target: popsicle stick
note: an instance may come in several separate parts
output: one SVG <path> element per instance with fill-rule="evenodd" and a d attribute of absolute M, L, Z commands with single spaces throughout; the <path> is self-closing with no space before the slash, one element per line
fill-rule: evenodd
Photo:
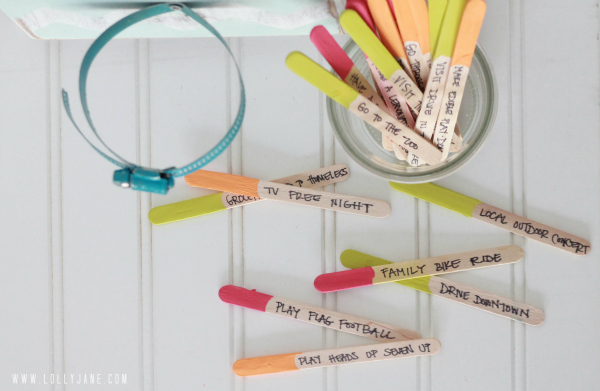
<path fill-rule="evenodd" d="M 542 324 L 545 318 L 545 314 L 541 309 L 484 291 L 437 276 L 430 276 L 399 281 L 395 283 L 414 289 L 491 313 L 535 326 Z M 345 250 L 340 256 L 340 260 L 343 266 L 352 269 L 393 264 L 389 261 L 353 250 Z"/>
<path fill-rule="evenodd" d="M 484 203 L 482 203 L 473 208 L 472 217 L 476 219 L 496 226 L 525 237 L 530 238 L 557 248 L 572 252 L 578 255 L 586 255 L 591 247 L 588 241 L 565 232 L 534 221 Z"/>
<path fill-rule="evenodd" d="M 260 201 L 263 199 L 230 193 L 216 193 L 210 195 L 160 206 L 151 209 L 148 215 L 149 220 L 154 224 L 158 225 L 182 220 L 217 212 Z M 273 182 L 286 184 L 299 187 L 314 188 L 322 187 L 342 181 L 348 178 L 350 172 L 348 166 L 339 164 L 313 170 L 295 175 L 273 180 Z"/>
<path fill-rule="evenodd" d="M 577 255 L 584 255 L 589 253 L 591 249 L 589 241 L 579 237 L 512 213 L 486 204 L 481 201 L 431 183 L 421 184 L 402 184 L 394 182 L 390 182 L 391 187 L 412 196 L 446 208 L 462 214 L 491 224 L 514 233 Z"/>
<path fill-rule="evenodd" d="M 424 91 L 429 72 L 429 64 L 426 55 L 430 53 L 429 44 L 428 19 L 426 5 L 424 15 L 419 2 L 425 3 L 425 0 L 393 0 L 394 10 L 397 23 L 415 80 L 420 90 Z M 423 36 L 426 32 L 427 37 Z"/>
<path fill-rule="evenodd" d="M 373 19 L 368 8 L 367 0 L 348 0 L 346 3 L 346 9 L 355 11 L 368 26 L 375 35 L 376 31 Z M 363 53 L 368 62 L 370 70 L 372 75 L 372 79 L 375 80 L 377 72 L 373 68 L 372 62 L 368 61 L 368 56 Z M 379 87 L 376 83 L 375 87 L 379 95 L 383 98 L 379 89 Z"/>
<path fill-rule="evenodd" d="M 424 94 L 422 109 L 417 118 L 415 130 L 419 131 L 421 135 L 427 139 L 431 139 L 433 135 L 438 115 L 442 106 L 442 100 L 451 63 L 451 58 L 463 12 L 467 0 L 452 0 L 448 6 L 443 21 L 431 71 Z"/>
<path fill-rule="evenodd" d="M 422 138 L 411 129 L 401 123 L 358 93 L 313 61 L 300 52 L 292 52 L 287 57 L 286 64 L 290 69 L 339 103 L 370 124 L 404 149 L 411 151 L 426 163 L 435 164 L 441 160 L 441 151 L 428 141 Z M 352 12 L 359 18 L 357 14 L 352 11 L 343 12 Z"/>
<path fill-rule="evenodd" d="M 335 40 L 324 26 L 315 26 L 310 33 L 310 39 L 325 59 L 339 76 L 344 81 L 357 92 L 381 108 L 385 109 L 385 104 L 374 89 L 348 56 Z"/>
<path fill-rule="evenodd" d="M 411 78 L 414 82 L 414 77 L 410 68 L 403 43 L 387 0 L 368 0 L 368 4 L 380 37 L 382 43 Z M 391 86 L 388 80 L 377 70 L 380 76 L 376 82 L 390 113 L 398 120 L 410 128 L 414 129 L 414 121 L 406 102 L 402 97 L 398 97 Z M 397 146 L 394 148 L 393 142 L 386 137 L 382 137 L 382 144 L 385 150 L 393 150 L 396 156 L 401 160 L 405 160 L 408 154 L 403 150 Z M 397 104 L 393 104 L 389 94 L 396 95 L 395 100 Z M 382 78 L 386 82 L 381 82 Z"/>
<path fill-rule="evenodd" d="M 524 255 L 523 250 L 518 246 L 512 245 L 434 257 L 379 266 L 367 267 L 359 269 L 322 274 L 315 279 L 314 286 L 319 292 L 329 292 L 355 288 L 371 285 L 398 281 L 437 274 L 442 274 L 513 263 L 522 259 Z"/>
<path fill-rule="evenodd" d="M 417 33 L 419 43 L 423 52 L 423 55 L 431 70 L 431 54 L 429 30 L 429 16 L 427 0 L 409 0 L 410 5 L 413 16 L 415 19 L 415 26 Z"/>
<path fill-rule="evenodd" d="M 363 51 L 373 62 L 385 77 L 391 82 L 397 93 L 405 99 L 410 107 L 417 113 L 420 112 L 423 95 L 421 91 L 406 72 L 401 68 L 399 64 L 355 11 L 351 10 L 345 10 L 340 17 L 340 24 Z"/>
<path fill-rule="evenodd" d="M 385 47 L 411 78 L 414 82 L 414 76 L 412 73 L 404 45 L 397 26 L 387 0 L 368 0 L 368 6 L 380 36 L 381 41 Z"/>
<path fill-rule="evenodd" d="M 486 3 L 482 0 L 469 0 L 465 8 L 458 32 L 446 83 L 445 90 L 441 104 L 442 109 L 437 119 L 433 140 L 443 152 L 444 160 L 447 156 L 449 151 L 448 133 L 455 127 L 458 119 L 458 115 L 468 76 L 469 69 L 476 46 L 479 34 L 486 10 Z"/>
<path fill-rule="evenodd" d="M 367 59 L 369 66 L 374 74 L 376 74 L 375 81 L 379 88 L 388 111 L 392 117 L 396 119 L 401 123 L 411 129 L 414 129 L 414 120 L 410 110 L 404 98 L 398 95 L 391 84 L 381 73 L 375 66 L 370 59 Z M 408 153 L 392 142 L 389 138 L 384 135 L 382 138 L 382 146 L 387 150 L 393 151 L 398 159 L 402 160 L 406 160 Z M 416 159 L 418 162 L 418 157 Z"/>
<path fill-rule="evenodd" d="M 224 302 L 296 320 L 301 321 L 383 342 L 412 340 L 421 338 L 420 334 L 413 331 L 355 316 L 344 314 L 282 298 L 231 285 L 226 285 L 219 290 L 219 297 Z"/>
<path fill-rule="evenodd" d="M 376 344 L 298 353 L 293 353 L 259 357 L 237 360 L 233 366 L 234 373 L 239 376 L 248 376 L 307 369 L 342 365 L 402 358 L 432 355 L 438 353 L 441 346 L 437 339 L 421 339 L 410 341 L 381 343 Z"/>
<path fill-rule="evenodd" d="M 439 277 L 432 276 L 428 285 L 431 291 L 434 295 L 489 312 L 534 326 L 539 326 L 544 322 L 545 318 L 544 312 L 538 308 L 514 301 L 510 299 L 499 296 Z"/>
<path fill-rule="evenodd" d="M 430 46 L 431 52 L 435 53 L 436 48 L 442 23 L 448 2 L 448 0 L 428 0 L 429 21 L 430 41 Z"/>
<path fill-rule="evenodd" d="M 385 217 L 389 214 L 391 209 L 389 204 L 383 201 L 334 193 L 325 192 L 317 190 L 297 187 L 235 175 L 201 170 L 199 170 L 191 174 L 185 176 L 185 180 L 189 185 L 250 196 L 297 204 L 331 210 L 374 217 Z"/>

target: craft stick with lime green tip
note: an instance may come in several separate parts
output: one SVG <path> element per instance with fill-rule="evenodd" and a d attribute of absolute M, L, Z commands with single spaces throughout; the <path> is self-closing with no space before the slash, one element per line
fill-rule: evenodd
<path fill-rule="evenodd" d="M 393 2 L 395 15 L 400 33 L 402 37 L 409 61 L 418 86 L 423 91 L 428 78 L 430 66 L 430 54 L 429 27 L 427 6 L 425 0 L 394 0 Z"/>
<path fill-rule="evenodd" d="M 389 182 L 392 188 L 412 196 L 457 212 L 465 216 L 475 218 L 524 237 L 532 239 L 577 255 L 586 255 L 591 249 L 589 241 L 555 228 L 537 222 L 490 205 L 432 183 L 420 184 L 402 184 L 394 182 Z"/>
<path fill-rule="evenodd" d="M 434 142 L 443 152 L 444 159 L 448 156 L 450 140 L 449 134 L 451 134 L 457 122 L 459 110 L 467 80 L 469 69 L 476 46 L 480 30 L 482 25 L 486 10 L 486 4 L 484 0 L 469 0 L 465 8 L 457 35 L 453 51 L 451 63 L 441 104 L 441 109 L 435 125 L 435 131 L 433 137 Z"/>
<path fill-rule="evenodd" d="M 448 0 L 428 0 L 429 21 L 430 41 L 430 46 L 431 52 L 435 53 L 436 48 L 444 15 L 448 4 Z"/>
<path fill-rule="evenodd" d="M 410 107 L 417 113 L 421 110 L 421 105 L 423 97 L 422 92 L 412 79 L 401 67 L 395 59 L 376 36 L 355 11 L 351 10 L 345 10 L 340 17 L 340 24 L 362 50 L 373 62 L 386 79 L 390 80 L 397 93 L 405 99 Z"/>
<path fill-rule="evenodd" d="M 388 265 L 366 267 L 358 269 L 321 274 L 314 281 L 314 286 L 320 292 L 330 292 L 404 280 L 415 278 L 475 269 L 485 267 L 509 264 L 522 260 L 524 253 L 520 246 L 510 245 L 455 254 L 446 255 L 395 263 Z"/>
<path fill-rule="evenodd" d="M 151 209 L 148 215 L 149 220 L 154 224 L 159 225 L 200 216 L 229 209 L 264 200 L 259 198 L 224 192 L 225 193 L 218 193 L 183 201 L 156 207 Z M 348 166 L 339 164 L 313 170 L 275 180 L 272 182 L 287 184 L 298 187 L 313 188 L 322 187 L 342 181 L 348 178 L 350 172 Z"/>
<path fill-rule="evenodd" d="M 399 281 L 395 281 L 398 284 L 475 308 L 534 326 L 542 324 L 545 318 L 545 314 L 541 309 L 487 292 L 437 276 L 429 276 Z M 393 264 L 389 261 L 353 250 L 345 250 L 340 256 L 341 264 L 350 269 L 355 269 Z"/>
<path fill-rule="evenodd" d="M 316 87 L 328 96 L 354 113 L 408 152 L 412 152 L 425 162 L 431 164 L 439 163 L 441 156 L 441 151 L 427 140 L 421 137 L 411 129 L 401 123 L 354 90 L 342 81 L 315 62 L 300 52 L 291 52 L 286 59 L 286 65 L 294 72 Z"/>
<path fill-rule="evenodd" d="M 421 135 L 427 139 L 431 139 L 433 135 L 436 122 L 441 107 L 443 94 L 451 63 L 451 58 L 463 12 L 467 0 L 454 0 L 450 1 L 445 14 L 440 32 L 440 34 L 433 60 L 432 67 L 426 86 L 421 110 L 417 117 L 415 130 L 418 130 Z"/>

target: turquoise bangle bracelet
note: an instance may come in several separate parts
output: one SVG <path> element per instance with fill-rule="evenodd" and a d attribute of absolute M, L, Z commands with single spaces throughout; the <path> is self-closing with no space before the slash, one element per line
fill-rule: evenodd
<path fill-rule="evenodd" d="M 92 148 L 102 156 L 119 167 L 113 174 L 113 181 L 116 185 L 134 190 L 165 194 L 174 186 L 174 178 L 189 174 L 201 168 L 219 156 L 231 143 L 239 131 L 242 123 L 246 105 L 244 85 L 239 67 L 228 45 L 219 33 L 205 20 L 184 4 L 180 3 L 165 3 L 151 6 L 136 12 L 118 21 L 99 36 L 90 47 L 85 55 L 81 65 L 79 77 L 79 91 L 81 103 L 86 119 L 93 133 L 100 143 L 108 152 L 104 152 L 89 139 L 75 122 L 72 115 L 67 92 L 63 89 L 62 93 L 65 109 L 71 121 L 77 130 Z M 240 104 L 235 121 L 222 139 L 209 151 L 194 161 L 180 168 L 155 169 L 139 166 L 124 159 L 111 149 L 100 137 L 92 121 L 88 106 L 86 88 L 88 73 L 94 59 L 104 46 L 113 38 L 127 28 L 146 19 L 170 12 L 181 12 L 197 22 L 214 35 L 226 48 L 236 67 L 240 85 Z"/>

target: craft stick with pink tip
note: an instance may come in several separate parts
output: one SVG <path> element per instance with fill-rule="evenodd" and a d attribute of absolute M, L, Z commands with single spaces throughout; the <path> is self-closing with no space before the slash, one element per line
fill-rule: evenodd
<path fill-rule="evenodd" d="M 450 144 L 451 135 L 458 119 L 458 115 L 468 76 L 469 69 L 476 46 L 480 30 L 485 16 L 486 8 L 486 4 L 484 0 L 469 0 L 465 7 L 458 31 L 449 72 L 441 105 L 441 109 L 438 116 L 433 137 L 433 141 L 442 151 L 444 160 L 448 155 Z"/>
<path fill-rule="evenodd" d="M 319 25 L 313 28 L 310 34 L 310 39 L 329 64 L 342 80 L 360 94 L 375 104 L 382 109 L 386 108 L 385 104 L 374 89 L 348 56 L 335 40 L 324 26 Z"/>
<path fill-rule="evenodd" d="M 299 353 L 292 353 L 258 357 L 237 360 L 233 366 L 234 373 L 239 376 L 248 376 L 291 371 L 366 362 L 432 355 L 438 353 L 441 346 L 439 341 L 435 339 L 420 339 L 408 341 L 383 343 Z"/>
<path fill-rule="evenodd" d="M 262 198 L 342 212 L 380 218 L 388 216 L 391 210 L 390 205 L 386 202 L 378 200 L 321 191 L 313 189 L 302 188 L 230 174 L 199 170 L 184 176 L 186 182 L 191 186 L 201 187 L 209 189 Z"/>
<path fill-rule="evenodd" d="M 447 255 L 385 265 L 375 266 L 337 272 L 324 274 L 317 277 L 314 282 L 315 288 L 321 292 L 331 292 L 383 283 L 399 281 L 438 274 L 443 274 L 479 268 L 513 263 L 523 259 L 524 251 L 517 245 L 506 246 L 473 251 L 463 253 Z"/>
<path fill-rule="evenodd" d="M 429 26 L 427 8 L 425 0 L 393 0 L 394 10 L 400 34 L 403 40 L 407 55 L 417 84 L 423 92 L 429 75 L 430 46 L 429 39 Z"/>
<path fill-rule="evenodd" d="M 417 339 L 421 338 L 420 334 L 413 331 L 355 316 L 332 311 L 325 309 L 270 295 L 232 285 L 226 285 L 219 290 L 219 296 L 221 300 L 227 303 L 292 319 L 305 322 L 383 342 L 402 341 Z"/>

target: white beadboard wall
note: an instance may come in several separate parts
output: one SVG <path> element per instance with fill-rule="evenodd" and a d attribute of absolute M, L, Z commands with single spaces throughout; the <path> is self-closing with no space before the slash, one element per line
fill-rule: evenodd
<path fill-rule="evenodd" d="M 0 15 L 0 109 L 0 160 L 3 182 L 0 209 L 0 390 L 229 390 L 233 391 L 308 390 L 530 390 L 594 389 L 600 382 L 600 266 L 597 248 L 581 259 L 393 192 L 385 181 L 370 174 L 352 161 L 335 140 L 327 118 L 324 96 L 284 67 L 285 55 L 298 49 L 323 62 L 307 37 L 233 38 L 228 40 L 245 76 L 248 102 L 242 130 L 230 149 L 207 168 L 269 180 L 340 162 L 351 166 L 351 178 L 326 190 L 389 200 L 394 210 L 389 218 L 380 220 L 267 202 L 163 226 L 151 226 L 146 213 L 153 207 L 210 193 L 178 182 L 166 197 L 120 189 L 110 183 L 113 167 L 89 148 L 70 123 L 61 105 L 61 87 L 70 92 L 77 119 L 82 120 L 76 93 L 79 64 L 91 41 L 32 41 L 4 15 Z M 499 88 L 499 109 L 494 131 L 481 153 L 459 172 L 441 181 L 442 185 L 592 240 L 592 246 L 600 246 L 600 54 L 598 1 L 490 0 L 480 43 L 492 60 Z M 234 65 L 215 39 L 116 40 L 102 52 L 91 71 L 89 90 L 92 115 L 109 144 L 128 157 L 154 167 L 186 163 L 214 144 L 235 116 L 239 93 Z M 239 358 L 369 343 L 361 338 L 227 305 L 218 300 L 218 288 L 229 283 L 409 328 L 440 340 L 443 348 L 437 356 L 246 378 L 235 377 L 230 366 Z M 315 275 L 340 269 L 339 254 L 347 247 L 397 261 L 512 243 L 525 247 L 525 260 L 513 266 L 455 274 L 449 278 L 544 308 L 547 322 L 534 328 L 392 284 L 323 295 L 312 288 Z M 12 374 L 127 374 L 126 385 L 13 384 Z"/>

